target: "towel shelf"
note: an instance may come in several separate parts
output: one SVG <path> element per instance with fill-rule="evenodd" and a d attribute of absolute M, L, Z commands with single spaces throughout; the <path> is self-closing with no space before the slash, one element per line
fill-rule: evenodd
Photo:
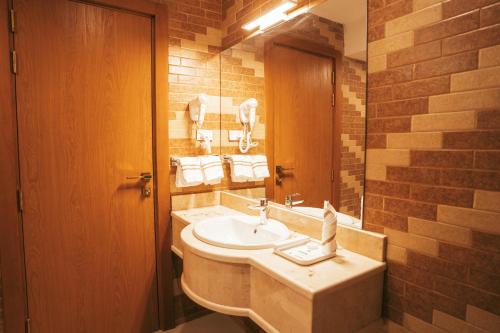
<path fill-rule="evenodd" d="M 170 163 L 172 167 L 176 167 L 177 165 L 177 157 L 170 157 Z M 220 157 L 222 158 L 223 162 L 226 161 L 226 162 L 230 160 L 228 159 L 231 158 L 227 155 L 221 155 Z M 219 155 L 215 155 L 213 156 L 217 156 Z"/>

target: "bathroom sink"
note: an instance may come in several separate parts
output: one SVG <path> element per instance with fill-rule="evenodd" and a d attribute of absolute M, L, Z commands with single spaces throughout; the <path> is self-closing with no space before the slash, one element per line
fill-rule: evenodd
<path fill-rule="evenodd" d="M 235 215 L 233 216 L 228 216 L 209 218 L 196 223 L 193 230 L 194 235 L 199 239 L 209 244 L 221 247 L 235 249 L 244 249 L 249 250 L 271 248 L 277 243 L 287 239 L 290 235 L 288 228 L 282 223 L 272 219 L 268 219 L 267 224 L 259 225 L 260 217 Z"/>
<path fill-rule="evenodd" d="M 297 206 L 292 209 L 300 213 L 313 216 L 319 218 L 323 219 L 323 209 L 319 208 L 311 207 Z M 339 224 L 351 226 L 360 227 L 361 225 L 359 219 L 350 216 L 339 212 L 337 212 L 337 220 Z"/>

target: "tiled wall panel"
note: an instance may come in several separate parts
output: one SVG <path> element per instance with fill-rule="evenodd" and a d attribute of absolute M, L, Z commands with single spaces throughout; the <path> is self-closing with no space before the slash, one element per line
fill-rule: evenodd
<path fill-rule="evenodd" d="M 361 198 L 363 194 L 365 166 L 365 134 L 366 112 L 366 62 L 363 62 L 348 58 L 343 58 L 342 93 L 342 111 L 341 139 L 342 147 L 340 172 L 341 172 L 340 206 L 339 210 L 344 213 L 358 217 L 360 217 L 361 205 Z"/>
<path fill-rule="evenodd" d="M 384 302 L 384 315 L 392 321 L 387 327 L 421 332 L 500 331 L 500 75 L 500 2 L 496 0 L 369 0 L 369 13 L 367 143 L 367 156 L 365 229 L 382 232 L 388 236 L 388 256 L 389 264 Z"/>

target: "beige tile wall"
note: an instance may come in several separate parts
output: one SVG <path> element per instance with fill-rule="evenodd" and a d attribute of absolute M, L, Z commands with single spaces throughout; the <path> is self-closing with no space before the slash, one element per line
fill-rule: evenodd
<path fill-rule="evenodd" d="M 388 255 L 389 265 L 385 291 L 384 314 L 392 322 L 387 325 L 388 331 L 441 332 L 500 332 L 500 184 L 500 2 L 496 0 L 369 0 L 367 155 L 365 229 L 382 232 L 388 236 Z"/>

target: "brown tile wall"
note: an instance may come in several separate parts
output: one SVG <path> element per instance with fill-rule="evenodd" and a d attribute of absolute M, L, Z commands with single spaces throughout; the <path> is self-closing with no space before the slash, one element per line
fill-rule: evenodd
<path fill-rule="evenodd" d="M 340 194 L 340 211 L 356 217 L 360 217 L 361 203 L 361 198 L 363 194 L 364 182 L 365 137 L 366 105 L 366 62 L 362 62 L 354 59 L 343 58 L 342 107 L 342 128 L 341 139 L 342 143 L 341 168 L 341 178 L 342 182 Z"/>
<path fill-rule="evenodd" d="M 388 270 L 384 296 L 384 315 L 397 327 L 417 332 L 500 331 L 500 52 L 500 2 L 496 0 L 369 0 L 367 152 L 365 229 L 382 232 L 388 236 Z"/>

